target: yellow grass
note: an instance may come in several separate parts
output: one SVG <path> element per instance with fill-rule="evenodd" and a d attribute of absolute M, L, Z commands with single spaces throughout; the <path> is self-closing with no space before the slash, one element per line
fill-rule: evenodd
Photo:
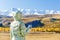
<path fill-rule="evenodd" d="M 45 33 L 41 33 L 39 34 L 27 34 L 26 39 L 27 40 L 60 40 L 60 34 L 52 33 L 54 34 Z M 0 40 L 10 40 L 10 34 L 8 33 L 0 33 Z"/>

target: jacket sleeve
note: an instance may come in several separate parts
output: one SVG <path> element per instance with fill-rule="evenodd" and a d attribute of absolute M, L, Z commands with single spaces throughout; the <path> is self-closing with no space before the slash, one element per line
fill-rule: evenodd
<path fill-rule="evenodd" d="M 21 26 L 23 27 L 21 28 L 23 33 L 26 34 L 28 34 L 30 32 L 31 26 L 29 25 L 27 29 L 25 25 L 22 21 Z"/>

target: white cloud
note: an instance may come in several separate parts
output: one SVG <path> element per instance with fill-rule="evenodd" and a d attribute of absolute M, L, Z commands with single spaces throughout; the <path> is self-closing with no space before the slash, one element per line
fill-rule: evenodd
<path fill-rule="evenodd" d="M 8 14 L 8 10 L 0 10 L 0 15 L 7 15 Z"/>
<path fill-rule="evenodd" d="M 60 15 L 60 11 L 56 11 L 58 15 L 59 13 Z"/>
<path fill-rule="evenodd" d="M 30 15 L 30 13 L 26 13 L 23 15 Z"/>
<path fill-rule="evenodd" d="M 22 9 L 18 8 L 16 8 L 20 11 Z"/>
<path fill-rule="evenodd" d="M 49 14 L 53 14 L 54 10 L 51 10 L 49 13 Z"/>
<path fill-rule="evenodd" d="M 16 12 L 13 12 L 13 11 L 9 13 L 8 16 L 13 16 L 13 18 L 16 14 Z"/>
<path fill-rule="evenodd" d="M 49 10 L 45 10 L 45 14 L 49 14 Z"/>
<path fill-rule="evenodd" d="M 39 15 L 38 10 L 36 8 L 35 11 L 33 14 L 35 15 Z"/>
<path fill-rule="evenodd" d="M 28 12 L 30 12 L 30 9 L 24 9 Z"/>
<path fill-rule="evenodd" d="M 23 12 L 24 9 L 19 10 L 22 12 Z"/>
<path fill-rule="evenodd" d="M 35 9 L 35 13 L 37 10 L 38 9 Z"/>
<path fill-rule="evenodd" d="M 36 14 L 38 14 L 38 12 L 33 13 Z"/>
<path fill-rule="evenodd" d="M 34 11 L 34 13 L 31 11 L 31 9 L 20 9 L 20 8 L 17 8 L 17 10 L 19 10 L 24 13 L 25 12 L 25 14 L 24 15 L 43 15 L 43 14 L 60 14 L 60 11 L 57 10 L 56 12 L 55 10 L 37 10 L 37 9 L 33 10 Z M 9 11 L 10 13 L 9 14 L 7 13 L 8 12 L 8 10 L 0 10 L 0 13 L 2 15 L 8 14 L 9 16 L 15 16 L 15 15 L 17 11 L 12 11 L 13 8 L 11 8 L 11 10 Z M 41 13 L 42 11 L 43 13 Z M 11 11 L 11 12 L 10 11 Z M 33 13 L 33 14 L 32 13 Z"/>
<path fill-rule="evenodd" d="M 23 15 L 31 15 L 30 10 L 31 9 L 25 9 L 26 13 Z"/>
<path fill-rule="evenodd" d="M 0 10 L 0 12 L 7 12 L 9 10 Z"/>
<path fill-rule="evenodd" d="M 31 13 L 29 12 L 27 12 L 23 15 L 31 15 Z"/>
<path fill-rule="evenodd" d="M 45 10 L 45 14 L 53 14 L 54 12 L 54 10 Z"/>
<path fill-rule="evenodd" d="M 45 15 L 41 13 L 40 12 L 43 12 L 43 10 L 37 10 L 36 8 L 34 13 L 33 13 L 33 15 Z M 40 11 L 40 12 L 39 11 Z"/>
<path fill-rule="evenodd" d="M 39 11 L 43 11 L 45 10 L 41 10 Z"/>

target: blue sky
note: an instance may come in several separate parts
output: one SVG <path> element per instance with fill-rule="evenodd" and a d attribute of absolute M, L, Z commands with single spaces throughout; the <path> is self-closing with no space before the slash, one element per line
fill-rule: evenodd
<path fill-rule="evenodd" d="M 23 9 L 21 8 L 25 9 L 28 8 L 33 9 L 46 10 L 60 10 L 60 0 L 0 0 L 0 9 L 5 9 L 9 10 L 11 8 L 20 8 Z"/>

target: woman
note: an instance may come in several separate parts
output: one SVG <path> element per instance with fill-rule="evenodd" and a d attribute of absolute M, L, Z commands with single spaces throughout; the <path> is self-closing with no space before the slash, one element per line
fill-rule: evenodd
<path fill-rule="evenodd" d="M 29 28 L 26 28 L 24 23 L 23 23 L 21 19 L 22 18 L 22 14 L 19 10 L 15 15 L 14 17 L 13 15 L 14 20 L 11 24 L 10 27 L 11 39 L 12 40 L 25 40 L 25 36 L 28 32 L 29 34 L 29 32 L 31 28 L 30 24 L 28 27 Z"/>

